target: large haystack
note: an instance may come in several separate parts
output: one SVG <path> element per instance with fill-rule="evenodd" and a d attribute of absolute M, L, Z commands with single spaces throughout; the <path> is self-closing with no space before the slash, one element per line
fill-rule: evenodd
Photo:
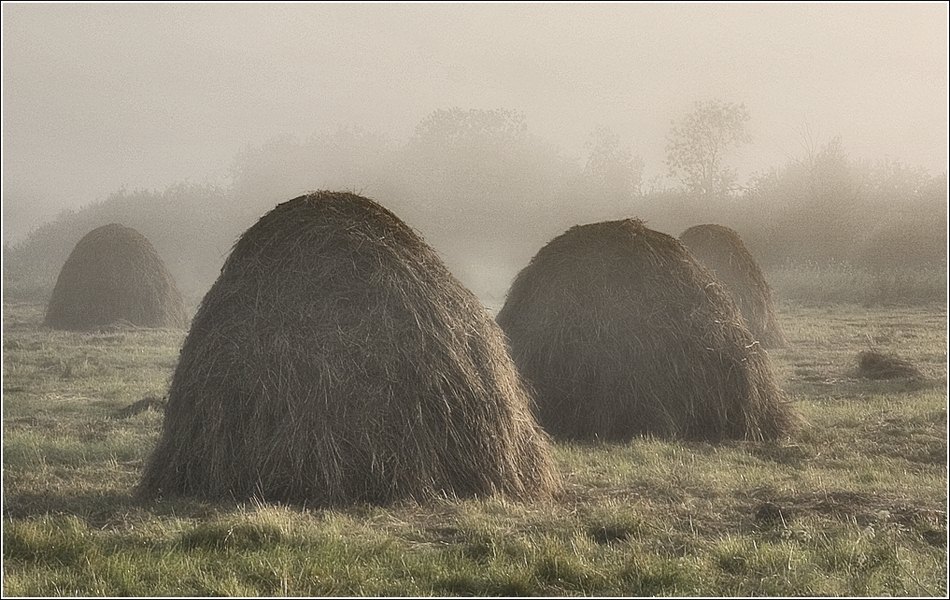
<path fill-rule="evenodd" d="M 435 252 L 396 216 L 368 199 L 345 193 L 319 192 L 280 204 L 242 235 L 195 316 L 170 387 L 163 432 L 139 486 L 140 496 L 185 495 L 213 498 L 256 498 L 321 506 L 502 494 L 516 499 L 548 494 L 556 484 L 548 438 L 532 417 L 530 400 L 506 351 L 503 335 L 477 300 L 447 270 Z"/>
<path fill-rule="evenodd" d="M 783 347 L 786 343 L 784 335 L 776 320 L 771 289 L 758 265 L 736 231 L 724 226 L 715 224 L 704 224 L 690 227 L 680 235 L 680 240 L 695 258 L 715 275 L 735 300 L 750 330 L 764 347 Z"/>
<path fill-rule="evenodd" d="M 94 229 L 79 241 L 62 268 L 51 296 L 45 318 L 45 325 L 56 329 L 73 330 L 93 330 L 112 325 L 125 324 L 142 327 L 184 328 L 188 323 L 181 295 L 172 277 L 148 239 L 134 229 L 113 223 Z"/>
<path fill-rule="evenodd" d="M 508 336 L 513 357 L 523 376 L 535 389 L 541 424 L 556 438 L 622 440 L 641 434 L 715 440 L 722 438 L 770 439 L 784 434 L 794 421 L 774 380 L 769 360 L 742 321 L 736 306 L 710 272 L 695 262 L 683 245 L 671 237 L 646 228 L 640 220 L 622 220 L 573 227 L 544 246 L 516 278 L 497 320 Z"/>

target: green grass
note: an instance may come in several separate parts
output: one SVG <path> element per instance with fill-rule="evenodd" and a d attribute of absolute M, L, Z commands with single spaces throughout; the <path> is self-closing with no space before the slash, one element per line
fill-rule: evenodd
<path fill-rule="evenodd" d="M 908 306 L 947 302 L 947 270 L 939 267 L 901 269 L 893 268 L 871 269 L 845 264 L 801 263 L 769 270 L 768 279 L 777 297 L 804 304 L 849 303 L 872 306 L 901 305 Z"/>
<path fill-rule="evenodd" d="M 130 494 L 160 430 L 162 415 L 150 411 L 125 419 L 114 418 L 117 411 L 146 395 L 164 395 L 177 358 L 182 332 L 140 330 L 90 334 L 50 332 L 39 327 L 41 309 L 29 303 L 4 306 L 3 367 L 3 592 L 7 595 L 56 596 L 81 595 L 400 595 L 663 595 L 909 595 L 942 596 L 947 594 L 947 379 L 946 312 L 943 306 L 867 308 L 856 305 L 782 307 L 780 317 L 790 347 L 770 352 L 783 386 L 807 423 L 797 434 L 774 443 L 732 442 L 718 445 L 642 439 L 626 444 L 557 445 L 556 458 L 566 485 L 557 498 L 535 504 L 488 499 L 329 510 L 289 506 L 169 500 L 138 504 Z M 869 381 L 856 376 L 856 353 L 869 348 L 899 353 L 924 371 L 925 381 Z"/>

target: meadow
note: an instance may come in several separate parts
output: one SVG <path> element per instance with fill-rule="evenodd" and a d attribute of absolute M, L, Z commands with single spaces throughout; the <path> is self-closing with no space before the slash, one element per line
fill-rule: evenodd
<path fill-rule="evenodd" d="M 184 331 L 118 329 L 96 333 L 54 332 L 41 327 L 43 304 L 8 301 L 3 308 L 3 594 L 36 596 L 311 595 L 713 595 L 886 595 L 947 596 L 947 317 L 945 301 L 912 306 L 866 307 L 858 304 L 788 303 L 779 305 L 779 320 L 789 340 L 788 348 L 769 351 L 780 382 L 805 423 L 797 433 L 774 443 L 732 442 L 716 444 L 640 438 L 625 444 L 557 444 L 556 458 L 565 486 L 555 498 L 534 504 L 487 499 L 328 510 L 259 503 L 211 503 L 187 500 L 135 501 L 131 493 L 159 433 L 163 414 L 155 409 L 124 417 L 121 410 L 148 395 L 163 396 L 175 366 Z M 894 380 L 866 380 L 857 373 L 857 353 L 869 349 L 896 353 L 914 363 L 925 377 Z"/>

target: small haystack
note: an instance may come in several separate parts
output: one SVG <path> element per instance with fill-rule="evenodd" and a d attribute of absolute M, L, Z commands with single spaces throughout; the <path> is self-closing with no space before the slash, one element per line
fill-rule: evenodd
<path fill-rule="evenodd" d="M 120 324 L 141 327 L 184 328 L 188 323 L 181 295 L 172 277 L 148 239 L 134 229 L 113 223 L 93 230 L 79 241 L 63 266 L 51 295 L 45 318 L 45 324 L 53 329 L 74 330 L 96 330 Z"/>
<path fill-rule="evenodd" d="M 556 438 L 623 440 L 639 434 L 718 440 L 722 438 L 771 439 L 786 433 L 795 420 L 775 383 L 767 354 L 761 350 L 739 315 L 737 307 L 711 273 L 697 263 L 681 243 L 667 235 L 648 229 L 640 220 L 621 220 L 574 227 L 545 245 L 516 278 L 497 320 L 509 338 L 512 355 L 524 378 L 535 388 L 540 423 Z"/>
<path fill-rule="evenodd" d="M 435 252 L 398 218 L 371 200 L 346 193 L 318 192 L 280 204 L 242 235 L 195 316 L 171 384 L 163 431 L 138 489 L 142 497 L 186 495 L 210 498 L 260 499 L 326 506 L 501 494 L 514 498 L 543 497 L 556 486 L 549 441 L 532 416 L 529 397 L 506 350 L 504 336 L 474 296 L 449 273 Z"/>
<path fill-rule="evenodd" d="M 736 231 L 724 226 L 715 224 L 704 224 L 691 227 L 680 235 L 680 240 L 700 263 L 711 270 L 735 300 L 750 330 L 763 346 L 772 348 L 785 346 L 786 340 L 776 318 L 773 304 L 772 291 L 758 265 Z"/>
<path fill-rule="evenodd" d="M 907 360 L 895 355 L 882 353 L 871 350 L 858 353 L 858 374 L 862 377 L 875 380 L 904 378 L 909 379 L 922 379 L 923 375 L 920 370 Z"/>

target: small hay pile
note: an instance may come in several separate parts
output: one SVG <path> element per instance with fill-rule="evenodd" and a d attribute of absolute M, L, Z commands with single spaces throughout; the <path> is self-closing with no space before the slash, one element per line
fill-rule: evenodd
<path fill-rule="evenodd" d="M 544 496 L 557 487 L 548 438 L 532 417 L 530 399 L 506 350 L 504 336 L 474 296 L 449 273 L 435 252 L 397 217 L 371 200 L 345 193 L 317 192 L 278 205 L 241 236 L 194 318 L 171 384 L 162 435 L 139 484 L 139 497 L 174 496 L 270 500 L 317 506 L 328 506 L 498 494 L 517 499 Z"/>
<path fill-rule="evenodd" d="M 680 240 L 697 260 L 715 275 L 735 300 L 751 332 L 763 346 L 769 348 L 782 347 L 786 345 L 785 337 L 776 319 L 771 289 L 758 265 L 736 231 L 724 226 L 715 224 L 704 224 L 690 227 L 680 235 Z"/>
<path fill-rule="evenodd" d="M 871 350 L 858 353 L 858 374 L 862 377 L 875 380 L 904 378 L 911 379 L 923 379 L 923 373 L 908 361 L 893 354 L 886 354 Z"/>
<path fill-rule="evenodd" d="M 735 304 L 711 274 L 693 259 L 683 245 L 671 237 L 646 228 L 640 220 L 621 220 L 573 227 L 544 246 L 516 278 L 496 319 L 509 338 L 512 355 L 523 376 L 535 389 L 540 423 L 556 438 L 624 440 L 640 434 L 714 440 L 724 438 L 771 439 L 788 432 L 795 420 L 775 383 L 770 362 L 742 321 Z"/>
<path fill-rule="evenodd" d="M 167 405 L 167 398 L 159 398 L 155 396 L 149 395 L 115 412 L 112 417 L 114 419 L 126 419 L 148 411 L 164 412 Z"/>
<path fill-rule="evenodd" d="M 188 323 L 181 295 L 172 277 L 148 239 L 134 229 L 113 223 L 94 229 L 78 242 L 62 268 L 52 293 L 45 317 L 45 324 L 51 328 L 65 330 L 96 330 L 124 324 L 139 327 L 184 328 Z"/>

